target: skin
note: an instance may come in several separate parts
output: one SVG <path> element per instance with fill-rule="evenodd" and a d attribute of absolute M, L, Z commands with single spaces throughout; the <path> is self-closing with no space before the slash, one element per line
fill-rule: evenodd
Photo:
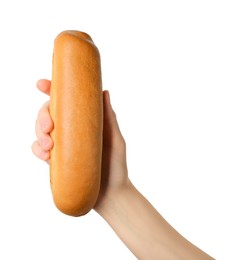
<path fill-rule="evenodd" d="M 126 160 L 126 145 L 118 124 L 115 112 L 112 108 L 108 91 L 103 91 L 104 118 L 103 141 L 103 147 L 101 187 L 98 199 L 94 209 L 110 226 L 119 237 L 138 259 L 145 259 L 149 260 L 162 259 L 174 260 L 178 259 L 193 260 L 199 260 L 214 259 L 191 243 L 175 230 L 158 212 L 144 196 L 137 190 L 128 177 L 128 172 Z M 36 132 L 37 140 L 33 143 L 32 148 L 33 153 L 39 158 L 49 163 L 50 155 L 50 151 L 54 144 L 50 134 L 54 126 L 49 113 L 49 102 L 46 102 L 39 111 L 36 122 Z M 48 80 L 39 80 L 36 87 L 42 92 L 48 95 L 50 94 L 51 82 Z"/>

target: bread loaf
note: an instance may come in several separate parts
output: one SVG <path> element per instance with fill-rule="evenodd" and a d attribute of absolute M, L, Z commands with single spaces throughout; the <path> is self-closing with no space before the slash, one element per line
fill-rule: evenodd
<path fill-rule="evenodd" d="M 89 212 L 95 204 L 99 193 L 101 174 L 102 142 L 103 120 L 103 108 L 100 55 L 98 50 L 90 36 L 85 33 L 77 31 L 64 31 L 57 36 L 54 43 L 52 70 L 52 78 L 50 98 L 50 114 L 54 124 L 54 128 L 51 134 L 54 144 L 50 154 L 50 180 L 53 197 L 56 207 L 65 214 L 73 216 L 80 216 Z"/>

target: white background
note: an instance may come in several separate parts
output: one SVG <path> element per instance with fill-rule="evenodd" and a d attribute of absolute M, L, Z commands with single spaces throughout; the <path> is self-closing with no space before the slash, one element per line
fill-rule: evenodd
<path fill-rule="evenodd" d="M 135 259 L 107 224 L 93 211 L 81 218 L 71 218 L 60 213 L 53 204 L 49 183 L 48 166 L 33 156 L 30 147 L 35 138 L 34 127 L 36 116 L 39 108 L 48 98 L 36 90 L 35 83 L 40 78 L 50 78 L 53 41 L 57 34 L 63 30 L 70 29 L 85 31 L 91 35 L 99 49 L 102 57 L 103 86 L 110 91 L 113 106 L 117 114 L 120 126 L 127 143 L 129 175 L 132 181 L 165 218 L 185 237 L 217 259 L 241 259 L 240 245 L 241 223 L 240 203 L 241 195 L 240 181 L 241 165 L 241 15 L 240 1 L 214 1 L 210 0 L 196 1 L 151 1 L 72 0 L 64 1 L 13 1 L 9 0 L 0 2 L 0 115 L 1 121 L 0 134 L 1 138 L 0 191 L 0 259 L 74 259 Z"/>

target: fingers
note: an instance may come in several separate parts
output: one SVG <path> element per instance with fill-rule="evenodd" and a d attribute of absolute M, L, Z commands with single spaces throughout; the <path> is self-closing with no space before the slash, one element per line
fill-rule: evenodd
<path fill-rule="evenodd" d="M 44 161 L 48 162 L 50 158 L 50 152 L 48 151 L 44 151 L 41 147 L 38 141 L 36 141 L 32 144 L 32 148 L 31 146 L 33 154 L 37 156 L 40 159 Z"/>
<path fill-rule="evenodd" d="M 38 133 L 40 133 L 49 134 L 53 129 L 53 122 L 50 115 L 49 110 L 49 101 L 43 105 L 39 111 L 36 123 L 36 134 L 38 138 Z"/>
<path fill-rule="evenodd" d="M 49 111 L 49 102 L 48 102 L 43 105 L 38 114 L 38 116 L 36 122 L 35 128 L 37 139 L 37 141 L 33 143 L 32 148 L 33 153 L 38 157 L 43 160 L 48 160 L 50 155 L 49 152 L 52 149 L 53 145 L 53 141 L 50 136 L 50 133 L 53 129 L 53 122 L 50 116 Z"/>
<path fill-rule="evenodd" d="M 51 81 L 45 79 L 41 79 L 37 81 L 37 85 L 36 83 L 38 89 L 42 92 L 48 95 L 50 95 Z"/>
<path fill-rule="evenodd" d="M 49 133 L 52 131 L 53 127 L 53 122 L 50 116 L 49 111 L 49 102 L 48 102 L 43 105 L 38 114 L 38 116 L 36 122 L 35 128 L 37 139 L 32 145 L 32 152 L 39 158 L 47 162 L 49 162 L 50 156 L 50 152 L 48 152 L 52 149 L 53 145 L 53 142 L 51 138 Z M 37 81 L 37 88 L 42 92 L 50 96 L 51 81 L 45 79 L 41 79 Z"/>

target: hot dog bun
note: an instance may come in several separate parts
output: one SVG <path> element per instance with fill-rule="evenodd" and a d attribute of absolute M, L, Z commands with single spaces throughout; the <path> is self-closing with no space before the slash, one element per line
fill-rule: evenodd
<path fill-rule="evenodd" d="M 50 154 L 50 180 L 53 197 L 56 207 L 65 214 L 73 216 L 80 216 L 89 212 L 95 204 L 97 199 L 100 187 L 101 169 L 102 147 L 103 114 L 101 72 L 100 57 L 98 49 L 94 44 L 90 36 L 85 33 L 76 31 L 64 31 L 56 37 L 54 44 L 52 71 L 52 80 L 50 98 L 50 114 L 54 123 L 54 128 L 51 134 L 54 144 Z"/>

